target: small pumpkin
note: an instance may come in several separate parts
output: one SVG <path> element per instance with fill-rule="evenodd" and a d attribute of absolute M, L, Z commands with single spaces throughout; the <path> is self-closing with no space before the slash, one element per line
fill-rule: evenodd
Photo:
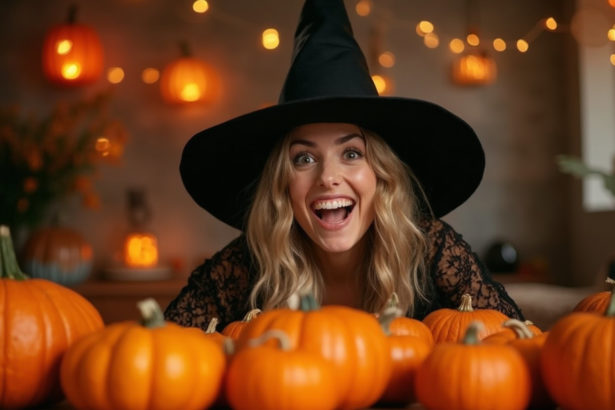
<path fill-rule="evenodd" d="M 318 354 L 334 364 L 336 375 L 336 385 L 342 398 L 340 404 L 341 408 L 359 408 L 368 407 L 377 401 L 386 388 L 391 372 L 391 364 L 390 351 L 387 339 L 376 318 L 367 312 L 345 306 L 331 305 L 320 307 L 311 294 L 300 297 L 300 310 L 293 310 L 286 308 L 273 309 L 263 312 L 245 326 L 236 344 L 237 351 L 241 350 L 250 339 L 257 338 L 268 330 L 277 329 L 285 332 L 289 337 L 292 348 Z"/>
<path fill-rule="evenodd" d="M 434 340 L 432 332 L 426 324 L 419 320 L 405 316 L 398 306 L 399 304 L 397 293 L 393 293 L 385 309 L 380 315 L 379 321 L 383 327 L 386 326 L 387 331 L 392 335 L 402 336 L 405 335 L 411 335 L 423 339 L 433 346 Z M 383 317 L 386 317 L 387 324 L 384 323 Z"/>
<path fill-rule="evenodd" d="M 335 409 L 340 399 L 336 384 L 337 380 L 334 367 L 331 363 L 318 354 L 292 348 L 292 344 L 287 335 L 281 330 L 267 330 L 259 337 L 249 340 L 247 345 L 232 358 L 226 377 L 226 396 L 232 408 L 240 410 L 284 408 L 282 409 Z M 272 346 L 264 343 L 270 339 L 275 339 L 279 346 Z"/>
<path fill-rule="evenodd" d="M 414 383 L 417 370 L 419 366 L 431 351 L 434 344 L 433 339 L 430 332 L 422 322 L 418 321 L 429 333 L 430 339 L 421 334 L 418 335 L 409 333 L 403 334 L 396 334 L 391 331 L 391 324 L 401 318 L 401 310 L 393 305 L 391 305 L 380 314 L 379 321 L 385 334 L 387 335 L 389 343 L 392 365 L 392 370 L 390 378 L 385 391 L 378 402 L 385 404 L 407 404 L 415 401 Z M 409 327 L 412 331 L 418 327 L 410 325 Z"/>
<path fill-rule="evenodd" d="M 71 228 L 54 225 L 37 229 L 29 237 L 24 245 L 23 256 L 23 263 L 26 271 L 33 277 L 47 279 L 67 286 L 74 285 L 83 281 L 90 275 L 93 262 L 93 251 L 91 246 L 80 233 Z"/>
<path fill-rule="evenodd" d="M 60 386 L 60 360 L 65 351 L 74 343 L 85 335 L 101 329 L 104 325 L 100 314 L 90 302 L 74 291 L 58 284 L 44 279 L 31 279 L 21 271 L 17 263 L 9 228 L 5 226 L 0 226 L 0 313 L 0 386 L 0 408 L 14 408 L 31 407 L 59 401 L 63 396 Z"/>
<path fill-rule="evenodd" d="M 439 343 L 447 341 L 457 342 L 463 340 L 468 324 L 474 321 L 479 321 L 484 324 L 479 335 L 481 339 L 495 332 L 502 330 L 502 324 L 509 319 L 505 314 L 493 309 L 474 309 L 472 306 L 472 298 L 470 294 L 462 294 L 461 301 L 459 307 L 455 309 L 444 308 L 438 309 L 428 314 L 423 320 L 431 331 L 433 335 L 435 343 Z"/>
<path fill-rule="evenodd" d="M 603 315 L 608 305 L 611 295 L 615 290 L 615 280 L 608 278 L 605 281 L 608 286 L 610 286 L 612 290 L 594 293 L 584 298 L 574 307 L 573 311 L 578 312 L 597 312 Z"/>
<path fill-rule="evenodd" d="M 97 332 L 82 339 L 69 348 L 61 363 L 61 384 L 69 402 L 77 408 L 114 409 L 149 408 L 180 409 L 202 409 L 212 404 L 219 393 L 226 365 L 226 358 L 220 345 L 200 329 L 182 326 L 165 321 L 159 306 L 152 298 L 138 303 L 142 316 L 142 324 L 132 321 L 116 322 Z"/>
<path fill-rule="evenodd" d="M 418 368 L 415 387 L 418 401 L 429 409 L 443 409 L 504 410 L 525 409 L 530 399 L 530 375 L 521 355 L 513 348 L 504 344 L 489 344 L 481 343 L 479 335 L 481 331 L 482 323 L 475 321 L 469 324 L 461 342 L 451 342 L 437 343 L 431 352 Z"/>
<path fill-rule="evenodd" d="M 76 23 L 76 5 L 69 8 L 67 23 L 52 26 L 46 34 L 42 50 L 42 65 L 45 76 L 52 82 L 63 85 L 83 85 L 95 82 L 102 73 L 104 56 L 102 44 L 96 31 L 88 25 Z"/>
<path fill-rule="evenodd" d="M 551 328 L 546 338 L 541 355 L 541 368 L 546 388 L 560 407 L 573 409 L 615 409 L 615 395 L 613 391 L 615 368 L 615 301 L 615 293 L 612 293 L 605 313 L 601 315 L 591 312 L 572 312 L 559 319 Z"/>
<path fill-rule="evenodd" d="M 225 326 L 221 333 L 224 335 L 229 337 L 234 340 L 237 340 L 246 324 L 252 320 L 261 313 L 261 309 L 255 308 L 246 313 L 242 320 L 238 321 L 234 321 Z"/>

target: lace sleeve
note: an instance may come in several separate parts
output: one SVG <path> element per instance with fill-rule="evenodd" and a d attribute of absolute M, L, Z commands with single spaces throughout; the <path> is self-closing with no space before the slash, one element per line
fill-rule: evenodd
<path fill-rule="evenodd" d="M 211 318 L 217 317 L 219 321 L 218 327 L 219 331 L 232 321 L 240 320 L 248 309 L 248 300 L 253 278 L 249 255 L 245 237 L 241 235 L 224 248 L 193 271 L 190 276 L 187 284 L 165 310 L 165 319 L 187 327 L 197 327 L 206 329 Z"/>
<path fill-rule="evenodd" d="M 435 220 L 426 228 L 430 244 L 431 276 L 435 290 L 435 296 L 439 299 L 437 305 L 448 308 L 455 308 L 459 305 L 462 294 L 469 293 L 472 297 L 474 308 L 486 308 L 498 310 L 510 317 L 523 320 L 523 316 L 518 306 L 507 293 L 503 285 L 493 279 L 478 257 L 471 249 L 468 243 L 448 224 L 440 220 Z"/>

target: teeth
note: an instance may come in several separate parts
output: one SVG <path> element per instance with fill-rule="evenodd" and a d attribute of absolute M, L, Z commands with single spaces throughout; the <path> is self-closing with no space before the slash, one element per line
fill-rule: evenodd
<path fill-rule="evenodd" d="M 349 206 L 353 205 L 353 201 L 349 199 L 335 199 L 337 200 L 323 201 L 318 201 L 313 205 L 313 209 L 317 210 L 326 209 L 335 209 Z"/>

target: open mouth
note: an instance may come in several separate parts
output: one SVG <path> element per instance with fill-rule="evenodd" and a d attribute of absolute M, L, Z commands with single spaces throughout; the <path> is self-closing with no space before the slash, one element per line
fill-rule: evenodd
<path fill-rule="evenodd" d="M 345 198 L 344 199 L 326 200 L 316 201 L 312 206 L 312 210 L 317 217 L 321 220 L 328 223 L 338 223 L 344 221 L 352 211 L 355 205 L 355 202 L 349 199 Z"/>

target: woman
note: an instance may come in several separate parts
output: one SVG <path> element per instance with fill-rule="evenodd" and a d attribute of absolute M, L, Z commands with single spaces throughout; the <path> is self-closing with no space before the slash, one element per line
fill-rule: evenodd
<path fill-rule="evenodd" d="M 463 203 L 479 185 L 484 168 L 484 153 L 476 135 L 466 123 L 441 107 L 421 100 L 377 96 L 363 55 L 354 38 L 342 0 L 307 0 L 297 29 L 294 56 L 278 105 L 238 117 L 196 134 L 185 147 L 180 168 L 184 184 L 196 202 L 219 219 L 245 232 L 193 272 L 187 285 L 165 311 L 166 318 L 187 326 L 206 327 L 211 317 L 219 318 L 221 326 L 240 318 L 252 307 L 264 309 L 288 306 L 299 292 L 311 292 L 324 304 L 342 304 L 378 313 L 394 292 L 398 295 L 402 309 L 410 316 L 420 318 L 439 307 L 457 307 L 463 293 L 471 293 L 476 307 L 497 309 L 512 317 L 522 318 L 522 314 L 501 285 L 493 281 L 467 243 L 440 218 Z"/>

